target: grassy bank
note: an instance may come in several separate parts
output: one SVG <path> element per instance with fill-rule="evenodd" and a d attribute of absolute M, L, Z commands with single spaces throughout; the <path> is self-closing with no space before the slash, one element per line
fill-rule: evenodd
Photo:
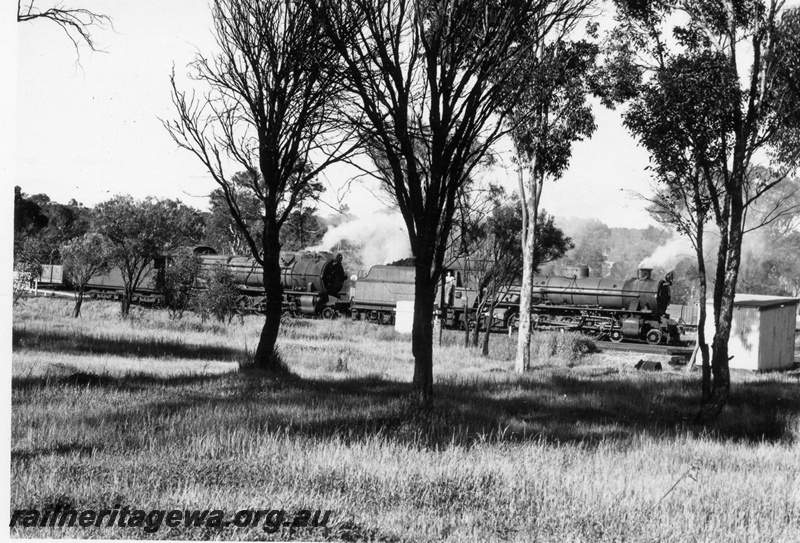
<path fill-rule="evenodd" d="M 756 375 L 734 373 L 733 398 L 714 431 L 701 434 L 689 425 L 696 403 L 699 376 L 674 370 L 643 374 L 632 370 L 640 355 L 586 354 L 554 337 L 537 339 L 537 368 L 522 377 L 513 373 L 513 340 L 500 334 L 492 337 L 492 357 L 484 359 L 462 346 L 463 336 L 449 332 L 435 352 L 435 414 L 419 413 L 406 397 L 413 368 L 409 340 L 389 328 L 348 321 L 294 321 L 283 328 L 279 349 L 295 377 L 281 382 L 236 370 L 254 348 L 261 322 L 256 316 L 228 326 L 200 322 L 193 316 L 171 323 L 163 311 L 139 312 L 133 322 L 118 321 L 115 304 L 88 303 L 83 320 L 70 319 L 68 300 L 30 300 L 15 312 L 13 347 L 11 509 L 66 503 L 83 508 L 107 508 L 119 502 L 145 509 L 330 509 L 335 512 L 327 529 L 266 533 L 260 528 L 163 528 L 153 535 L 134 528 L 15 528 L 11 534 L 22 537 L 178 538 L 193 539 L 305 539 L 412 541 L 466 540 L 569 541 L 793 541 L 800 530 L 800 397 L 797 373 Z"/>

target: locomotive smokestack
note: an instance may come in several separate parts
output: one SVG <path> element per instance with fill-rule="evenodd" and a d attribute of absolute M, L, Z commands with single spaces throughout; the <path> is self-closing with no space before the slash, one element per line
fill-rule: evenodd
<path fill-rule="evenodd" d="M 637 275 L 637 279 L 640 280 L 650 280 L 651 278 L 652 268 L 645 268 L 643 267 L 638 269 Z"/>

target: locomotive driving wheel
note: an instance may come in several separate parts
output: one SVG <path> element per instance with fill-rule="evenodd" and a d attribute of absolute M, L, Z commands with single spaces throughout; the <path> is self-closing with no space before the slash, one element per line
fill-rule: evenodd
<path fill-rule="evenodd" d="M 646 335 L 646 339 L 649 344 L 660 344 L 662 340 L 663 336 L 660 330 L 652 329 Z"/>
<path fill-rule="evenodd" d="M 507 328 L 509 328 L 513 330 L 518 330 L 519 326 L 519 313 L 515 313 L 509 317 L 507 323 Z"/>
<path fill-rule="evenodd" d="M 476 330 L 481 331 L 484 329 L 485 321 L 485 317 L 480 317 L 479 319 L 473 318 L 469 320 L 468 325 L 469 329 L 472 331 Z"/>
<path fill-rule="evenodd" d="M 247 312 L 251 307 L 252 301 L 249 296 L 243 295 L 236 302 L 236 307 L 238 312 L 241 313 Z"/>
<path fill-rule="evenodd" d="M 599 327 L 593 327 L 589 328 L 582 329 L 583 334 L 588 337 L 594 340 L 600 340 L 606 333 L 606 331 Z"/>
<path fill-rule="evenodd" d="M 609 340 L 615 343 L 619 343 L 622 341 L 624 337 L 621 331 L 622 330 L 612 330 L 609 334 Z"/>

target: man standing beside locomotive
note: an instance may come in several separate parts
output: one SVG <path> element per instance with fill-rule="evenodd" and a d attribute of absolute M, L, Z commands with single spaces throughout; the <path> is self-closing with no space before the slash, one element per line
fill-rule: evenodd
<path fill-rule="evenodd" d="M 454 302 L 454 295 L 455 279 L 452 271 L 448 271 L 445 283 L 445 304 L 448 306 L 452 306 Z"/>

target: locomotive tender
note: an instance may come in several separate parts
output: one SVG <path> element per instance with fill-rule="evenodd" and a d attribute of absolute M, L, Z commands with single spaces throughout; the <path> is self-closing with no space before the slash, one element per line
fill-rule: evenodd
<path fill-rule="evenodd" d="M 355 320 L 362 319 L 381 324 L 392 324 L 394 320 L 394 310 L 398 301 L 414 301 L 416 269 L 412 267 L 400 266 L 376 265 L 371 268 L 366 276 L 356 280 L 350 308 L 351 317 Z"/>

